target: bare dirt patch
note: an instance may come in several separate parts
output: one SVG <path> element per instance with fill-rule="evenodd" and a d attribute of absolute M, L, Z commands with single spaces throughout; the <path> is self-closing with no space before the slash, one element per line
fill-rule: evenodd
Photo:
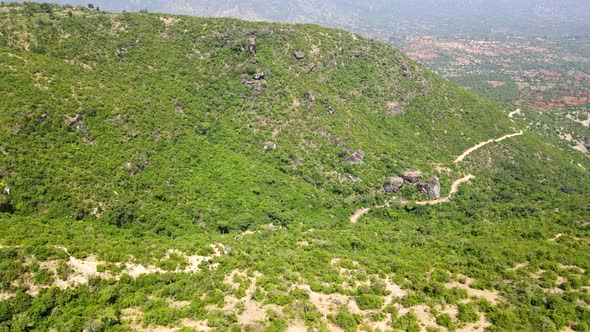
<path fill-rule="evenodd" d="M 590 127 L 590 119 L 585 120 L 581 120 L 573 116 L 568 114 L 566 117 L 567 117 L 571 120 L 579 123 L 587 127 Z"/>
<path fill-rule="evenodd" d="M 248 230 L 243 232 L 239 234 L 238 234 L 235 236 L 234 237 L 235 240 L 239 240 L 246 236 L 256 234 L 256 232 L 254 231 Z"/>
<path fill-rule="evenodd" d="M 479 319 L 477 322 L 468 324 L 465 326 L 461 328 L 456 330 L 458 332 L 484 332 L 491 324 L 486 318 L 484 314 L 480 313 L 479 314 Z"/>
<path fill-rule="evenodd" d="M 445 284 L 445 287 L 450 288 L 457 288 L 466 290 L 468 295 L 470 298 L 474 297 L 486 299 L 488 301 L 492 304 L 497 304 L 502 298 L 498 292 L 494 290 L 481 290 L 470 287 L 474 283 L 474 279 L 464 276 L 460 276 L 466 280 L 465 284 L 457 281 L 450 282 Z"/>
<path fill-rule="evenodd" d="M 585 146 L 584 142 L 577 140 L 570 134 L 568 133 L 564 133 L 566 134 L 561 134 L 559 135 L 561 139 L 568 141 L 574 144 L 572 147 L 574 149 L 582 152 L 588 155 L 590 155 L 590 151 Z"/>
<path fill-rule="evenodd" d="M 153 325 L 145 327 L 143 326 L 142 321 L 143 313 L 141 309 L 137 307 L 133 307 L 131 308 L 127 308 L 122 311 L 121 319 L 128 324 L 130 328 L 134 331 L 141 332 L 172 332 L 180 330 L 183 327 L 187 327 L 192 328 L 198 331 L 209 331 L 210 329 L 207 325 L 207 320 L 199 321 L 186 318 L 180 322 L 180 326 L 176 327 L 154 326 Z"/>
<path fill-rule="evenodd" d="M 508 118 L 513 118 L 515 114 L 516 115 L 522 116 L 521 109 L 517 109 L 514 111 L 510 112 L 508 116 L 510 117 Z"/>
<path fill-rule="evenodd" d="M 181 325 L 185 327 L 188 327 L 196 330 L 197 331 L 210 331 L 210 329 L 207 325 L 207 320 L 204 320 L 200 321 L 186 318 L 181 321 Z"/>
<path fill-rule="evenodd" d="M 525 263 L 519 263 L 514 266 L 514 267 L 507 269 L 509 271 L 515 271 L 525 267 L 528 266 L 529 263 L 527 262 L 523 262 Z"/>
<path fill-rule="evenodd" d="M 169 17 L 159 17 L 160 21 L 166 26 L 168 27 L 173 26 L 178 23 L 180 22 L 180 20 L 179 18 Z"/>
<path fill-rule="evenodd" d="M 307 328 L 304 321 L 300 320 L 296 320 L 290 323 L 292 324 L 288 326 L 286 331 L 289 332 L 306 332 L 307 330 Z"/>
<path fill-rule="evenodd" d="M 319 293 L 312 290 L 309 285 L 303 284 L 298 287 L 309 292 L 310 300 L 314 305 L 322 314 L 326 316 L 330 314 L 334 314 L 338 312 L 339 307 L 343 305 L 346 306 L 351 313 L 362 313 L 356 304 L 356 302 L 348 296 L 335 293 L 326 295 L 326 294 Z"/>
<path fill-rule="evenodd" d="M 110 263 L 118 267 L 124 267 L 120 273 L 116 274 L 112 274 L 107 271 L 103 271 L 99 272 L 99 266 L 104 265 L 108 265 L 109 263 L 97 260 L 95 256 L 91 255 L 83 259 L 79 259 L 71 256 L 65 247 L 57 246 L 57 248 L 62 249 L 68 255 L 67 266 L 72 270 L 65 279 L 58 278 L 57 269 L 61 262 L 55 260 L 39 262 L 39 266 L 52 272 L 54 276 L 53 284 L 61 289 L 64 289 L 87 283 L 90 278 L 95 277 L 106 279 L 110 278 L 119 279 L 124 273 L 131 277 L 136 278 L 143 274 L 163 273 L 168 272 L 152 265 L 144 265 L 130 262 L 120 263 Z M 203 256 L 195 255 L 189 256 L 179 251 L 173 250 L 169 250 L 165 259 L 172 253 L 184 256 L 189 264 L 183 269 L 176 269 L 174 273 L 195 273 L 200 271 L 200 266 L 203 262 L 207 262 L 225 253 L 225 247 L 221 244 L 211 245 L 214 252 L 208 256 Z M 48 285 L 38 285 L 33 282 L 31 276 L 25 276 L 12 284 L 23 286 L 28 288 L 27 293 L 32 296 L 36 296 L 40 289 L 51 287 Z M 209 269 L 216 269 L 216 263 L 209 265 Z"/>
<path fill-rule="evenodd" d="M 430 327 L 434 328 L 438 328 L 438 327 L 433 316 L 430 312 L 430 308 L 425 305 L 418 305 L 408 308 L 400 308 L 399 312 L 400 316 L 412 311 L 416 316 L 422 325 L 426 328 Z"/>
<path fill-rule="evenodd" d="M 191 302 L 192 301 L 176 301 L 169 299 L 167 299 L 167 302 L 170 307 L 175 308 L 181 309 L 186 307 L 190 306 Z"/>
<path fill-rule="evenodd" d="M 354 214 L 349 218 L 350 222 L 355 223 L 359 220 L 359 218 L 370 211 L 370 208 L 363 208 L 356 210 Z"/>
<path fill-rule="evenodd" d="M 249 284 L 246 294 L 241 300 L 231 295 L 225 296 L 224 300 L 225 304 L 223 310 L 237 310 L 240 306 L 244 309 L 237 316 L 238 323 L 243 327 L 258 325 L 258 323 L 264 324 L 268 310 L 272 310 L 282 315 L 282 308 L 276 305 L 270 304 L 264 305 L 254 299 L 253 295 L 256 289 L 256 279 L 263 275 L 256 271 L 253 273 L 253 277 L 248 276 L 247 272 L 245 271 L 234 270 L 224 278 L 224 282 L 230 285 L 234 289 L 238 289 L 241 285 L 234 281 L 236 276 L 237 276 Z"/>

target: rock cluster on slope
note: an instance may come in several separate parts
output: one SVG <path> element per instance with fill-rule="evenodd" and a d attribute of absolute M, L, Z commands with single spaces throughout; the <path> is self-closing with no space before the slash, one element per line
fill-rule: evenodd
<path fill-rule="evenodd" d="M 422 172 L 418 170 L 406 170 L 402 176 L 403 179 L 406 184 L 413 184 L 419 180 L 422 175 Z"/>
<path fill-rule="evenodd" d="M 298 60 L 301 60 L 305 58 L 304 52 L 300 51 L 296 51 L 293 53 L 294 57 Z"/>
<path fill-rule="evenodd" d="M 404 183 L 404 182 L 403 178 L 399 177 L 391 177 L 387 180 L 386 180 L 383 186 L 384 190 L 389 193 L 394 192 L 396 193 L 399 192 Z"/>
<path fill-rule="evenodd" d="M 365 155 L 364 151 L 360 150 L 355 152 L 350 156 L 350 157 L 346 159 L 346 163 L 347 162 L 351 164 L 358 164 L 362 163 Z"/>
<path fill-rule="evenodd" d="M 439 199 L 440 197 L 440 185 L 439 180 L 437 176 L 432 176 L 427 180 L 421 181 L 421 182 L 417 184 L 417 188 L 421 193 L 426 194 L 433 199 Z"/>

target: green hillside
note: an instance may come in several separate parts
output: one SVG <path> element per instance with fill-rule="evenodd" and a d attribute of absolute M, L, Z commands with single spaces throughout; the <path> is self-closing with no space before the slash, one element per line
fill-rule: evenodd
<path fill-rule="evenodd" d="M 429 330 L 555 331 L 568 327 L 582 332 L 590 328 L 590 226 L 590 162 L 587 157 L 528 130 L 526 122 L 507 116 L 511 109 L 466 91 L 442 79 L 388 45 L 345 32 L 312 25 L 290 25 L 140 13 L 109 14 L 50 5 L 4 3 L 0 8 L 0 186 L 0 330 L 121 331 L 163 328 L 226 331 L 324 331 Z M 398 193 L 385 192 L 384 183 L 414 168 L 423 172 L 419 185 L 405 184 Z M 440 179 L 440 200 L 417 189 L 434 181 L 433 175 Z"/>

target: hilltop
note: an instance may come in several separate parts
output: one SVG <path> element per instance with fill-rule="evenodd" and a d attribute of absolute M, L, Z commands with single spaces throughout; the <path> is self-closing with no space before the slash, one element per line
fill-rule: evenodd
<path fill-rule="evenodd" d="M 33 3 L 0 6 L 0 168 L 1 252 L 0 324 L 9 329 L 117 330 L 165 327 L 223 330 L 337 330 L 493 328 L 510 330 L 574 328 L 583 331 L 589 325 L 588 224 L 590 181 L 588 159 L 526 129 L 527 123 L 507 115 L 514 110 L 466 91 L 428 71 L 391 46 L 344 31 L 312 26 L 141 13 L 113 14 Z"/>

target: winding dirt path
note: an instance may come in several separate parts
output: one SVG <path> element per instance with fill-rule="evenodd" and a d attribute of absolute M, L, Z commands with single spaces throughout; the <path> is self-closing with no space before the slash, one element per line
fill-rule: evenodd
<path fill-rule="evenodd" d="M 420 205 L 432 205 L 444 203 L 450 201 L 452 195 L 458 191 L 460 185 L 475 178 L 473 174 L 469 174 L 454 181 L 451 186 L 448 196 L 433 200 L 415 201 L 415 204 Z M 457 164 L 461 162 L 471 153 L 488 144 L 496 142 L 500 142 L 506 139 L 518 136 L 523 135 L 523 131 L 521 130 L 518 132 L 504 135 L 498 138 L 493 138 L 479 143 L 474 146 L 469 148 L 454 160 L 454 163 Z M 360 208 L 353 213 L 349 218 L 350 222 L 355 223 L 364 215 L 368 213 L 371 208 Z M 390 207 L 393 200 L 385 201 L 385 205 L 374 206 L 374 208 Z M 512 117 L 515 114 L 520 114 L 520 108 L 515 111 L 510 113 L 508 117 Z M 405 200 L 401 200 L 402 205 L 407 205 L 411 201 Z"/>
<path fill-rule="evenodd" d="M 462 162 L 464 159 L 466 157 L 471 153 L 486 145 L 490 143 L 503 141 L 504 140 L 513 137 L 523 135 L 523 131 L 521 129 L 518 133 L 508 134 L 498 138 L 493 138 L 486 141 L 480 143 L 468 149 L 462 154 L 454 160 L 455 165 L 456 164 Z"/>
<path fill-rule="evenodd" d="M 452 195 L 456 193 L 458 190 L 460 185 L 471 180 L 475 178 L 475 176 L 471 174 L 469 174 L 465 176 L 454 181 L 451 187 L 451 189 L 448 196 L 439 198 L 439 199 L 434 200 L 416 201 L 415 203 L 418 205 L 431 205 L 443 203 L 450 201 Z M 402 204 L 406 205 L 409 201 L 402 201 Z"/>
<path fill-rule="evenodd" d="M 350 216 L 349 220 L 353 223 L 356 223 L 361 216 L 362 218 L 362 216 L 370 211 L 370 208 L 361 208 L 357 210 L 356 210 L 354 214 Z"/>
<path fill-rule="evenodd" d="M 513 118 L 514 115 L 521 115 L 522 117 L 521 109 L 516 109 L 516 110 L 511 112 L 508 114 L 509 118 Z"/>
<path fill-rule="evenodd" d="M 435 200 L 415 201 L 416 205 L 432 205 L 444 203 L 450 201 L 452 195 L 458 191 L 460 185 L 476 177 L 471 174 L 465 176 L 454 181 L 451 186 L 451 190 L 449 191 L 449 195 Z M 361 217 L 369 212 L 371 208 L 360 208 L 354 212 L 354 214 L 349 217 L 350 222 L 354 223 L 358 222 Z M 388 200 L 384 205 L 379 205 L 373 208 L 382 208 L 391 206 L 392 200 Z M 405 206 L 411 201 L 406 200 L 401 200 L 401 204 Z"/>

